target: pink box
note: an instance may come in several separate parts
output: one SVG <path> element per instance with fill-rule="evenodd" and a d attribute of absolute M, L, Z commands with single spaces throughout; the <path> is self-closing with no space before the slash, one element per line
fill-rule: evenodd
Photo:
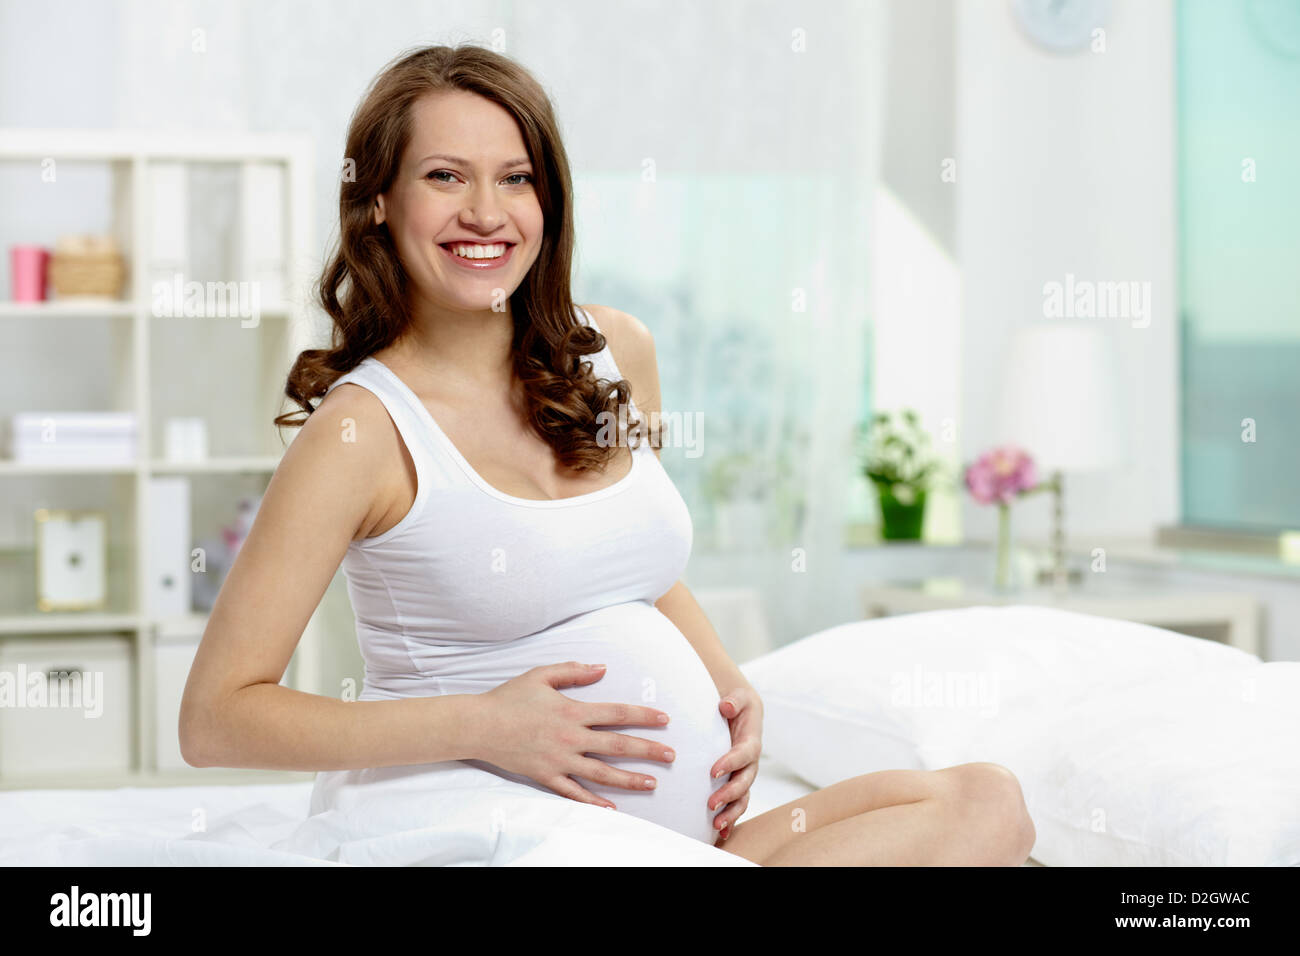
<path fill-rule="evenodd" d="M 10 248 L 11 260 L 11 297 L 14 302 L 37 302 L 46 300 L 46 286 L 49 252 L 45 248 L 37 246 L 14 246 Z"/>

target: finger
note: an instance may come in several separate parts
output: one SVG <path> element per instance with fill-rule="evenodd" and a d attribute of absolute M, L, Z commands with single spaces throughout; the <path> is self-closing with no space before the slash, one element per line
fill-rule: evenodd
<path fill-rule="evenodd" d="M 710 777 L 715 780 L 724 776 L 728 773 L 729 759 L 734 755 L 734 747 L 723 754 L 710 770 Z"/>
<path fill-rule="evenodd" d="M 636 757 L 670 763 L 675 759 L 675 752 L 663 743 L 620 733 L 603 731 L 593 731 L 588 739 L 589 744 L 583 747 L 585 753 L 597 753 L 611 756 Z"/>
<path fill-rule="evenodd" d="M 670 721 L 666 713 L 655 708 L 618 702 L 584 704 L 584 722 L 588 727 L 601 726 L 647 726 L 662 727 Z"/>
<path fill-rule="evenodd" d="M 719 829 L 723 839 L 729 837 L 736 821 L 740 819 L 747 810 L 749 802 L 749 796 L 748 792 L 738 800 L 734 802 L 715 818 L 715 820 L 722 819 L 722 824 Z"/>
<path fill-rule="evenodd" d="M 732 690 L 722 697 L 719 705 L 725 716 L 731 718 L 748 708 L 752 701 L 753 695 L 751 688 L 741 687 Z"/>
<path fill-rule="evenodd" d="M 578 759 L 577 768 L 569 772 L 592 782 L 621 789 L 641 791 L 653 790 L 657 784 L 656 778 L 646 774 L 616 769 L 598 758 L 583 758 Z"/>
<path fill-rule="evenodd" d="M 733 800 L 726 803 L 712 818 L 715 823 L 721 821 L 723 826 L 738 819 L 748 805 L 751 790 L 747 788 L 742 792 L 738 793 Z"/>
<path fill-rule="evenodd" d="M 736 801 L 728 806 L 725 810 L 717 815 L 714 819 L 717 825 L 715 829 L 721 834 L 728 835 L 747 808 L 747 801 Z"/>
<path fill-rule="evenodd" d="M 532 669 L 541 676 L 546 683 L 557 689 L 568 686 L 591 684 L 602 678 L 606 672 L 603 664 L 591 665 L 575 661 L 540 666 Z"/>
<path fill-rule="evenodd" d="M 557 778 L 549 784 L 552 790 L 563 796 L 573 799 L 579 802 L 587 803 L 612 809 L 618 809 L 613 803 L 595 795 L 567 776 L 562 776 Z"/>
<path fill-rule="evenodd" d="M 717 779 L 727 773 L 751 764 L 756 764 L 761 756 L 762 745 L 761 739 L 753 735 L 748 735 L 736 741 L 733 745 L 713 766 L 710 771 L 711 779 Z"/>
<path fill-rule="evenodd" d="M 736 799 L 751 787 L 757 771 L 756 767 L 752 764 L 732 774 L 731 778 L 726 783 L 711 794 L 708 799 L 708 806 L 711 810 Z"/>

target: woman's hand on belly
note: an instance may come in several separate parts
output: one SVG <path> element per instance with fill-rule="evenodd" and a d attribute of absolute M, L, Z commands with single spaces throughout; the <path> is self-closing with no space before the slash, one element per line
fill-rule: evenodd
<path fill-rule="evenodd" d="M 504 770 L 530 778 L 561 795 L 585 803 L 614 808 L 614 804 L 582 787 L 570 774 L 610 787 L 645 792 L 649 779 L 645 774 L 619 769 L 589 754 L 602 754 L 668 763 L 676 756 L 661 742 L 610 731 L 596 731 L 592 727 L 644 726 L 662 728 L 668 723 L 668 715 L 656 708 L 634 704 L 585 702 L 560 693 L 558 688 L 588 685 L 602 678 L 606 670 L 572 661 L 535 667 L 483 694 L 487 718 L 477 747 L 481 759 Z"/>
<path fill-rule="evenodd" d="M 728 837 L 735 822 L 747 810 L 750 789 L 756 777 L 762 748 L 761 742 L 763 713 L 761 698 L 751 686 L 745 685 L 730 691 L 719 703 L 719 711 L 728 721 L 732 746 L 713 767 L 711 772 L 716 778 L 730 773 L 727 783 L 709 796 L 709 810 L 726 805 L 713 819 L 713 826 L 719 830 L 721 841 Z"/>
<path fill-rule="evenodd" d="M 594 780 L 588 785 L 596 795 L 613 800 L 619 810 L 664 826 L 715 846 L 719 833 L 711 827 L 714 813 L 708 807 L 710 796 L 729 781 L 712 777 L 711 768 L 732 744 L 727 719 L 719 712 L 717 692 L 702 664 L 682 638 L 679 643 L 666 639 L 672 635 L 651 630 L 629 629 L 619 635 L 619 645 L 605 644 L 610 669 L 602 681 L 563 691 L 566 695 L 591 704 L 600 701 L 636 701 L 662 708 L 672 717 L 672 724 L 647 731 L 647 735 L 675 751 L 677 757 L 670 766 L 656 766 L 631 753 L 602 757 L 602 761 L 623 770 L 653 775 L 657 786 L 644 792 L 615 792 Z"/>

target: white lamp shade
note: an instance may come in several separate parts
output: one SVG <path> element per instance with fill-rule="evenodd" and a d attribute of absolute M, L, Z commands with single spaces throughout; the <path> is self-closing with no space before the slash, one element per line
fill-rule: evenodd
<path fill-rule="evenodd" d="M 1012 337 L 1004 366 L 1000 430 L 1005 442 L 1018 445 L 1030 454 L 1041 471 L 1085 472 L 1117 467 L 1127 459 L 1127 422 L 1123 384 L 1111 336 L 1094 323 L 1054 319 L 1017 328 Z"/>

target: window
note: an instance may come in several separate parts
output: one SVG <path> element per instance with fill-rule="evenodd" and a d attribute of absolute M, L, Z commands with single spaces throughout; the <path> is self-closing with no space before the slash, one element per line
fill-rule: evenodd
<path fill-rule="evenodd" d="M 1182 492 L 1184 524 L 1269 533 L 1300 524 L 1300 297 L 1300 128 L 1296 111 L 1300 98 L 1300 7 L 1292 5 L 1185 0 L 1177 8 L 1182 406 Z"/>

